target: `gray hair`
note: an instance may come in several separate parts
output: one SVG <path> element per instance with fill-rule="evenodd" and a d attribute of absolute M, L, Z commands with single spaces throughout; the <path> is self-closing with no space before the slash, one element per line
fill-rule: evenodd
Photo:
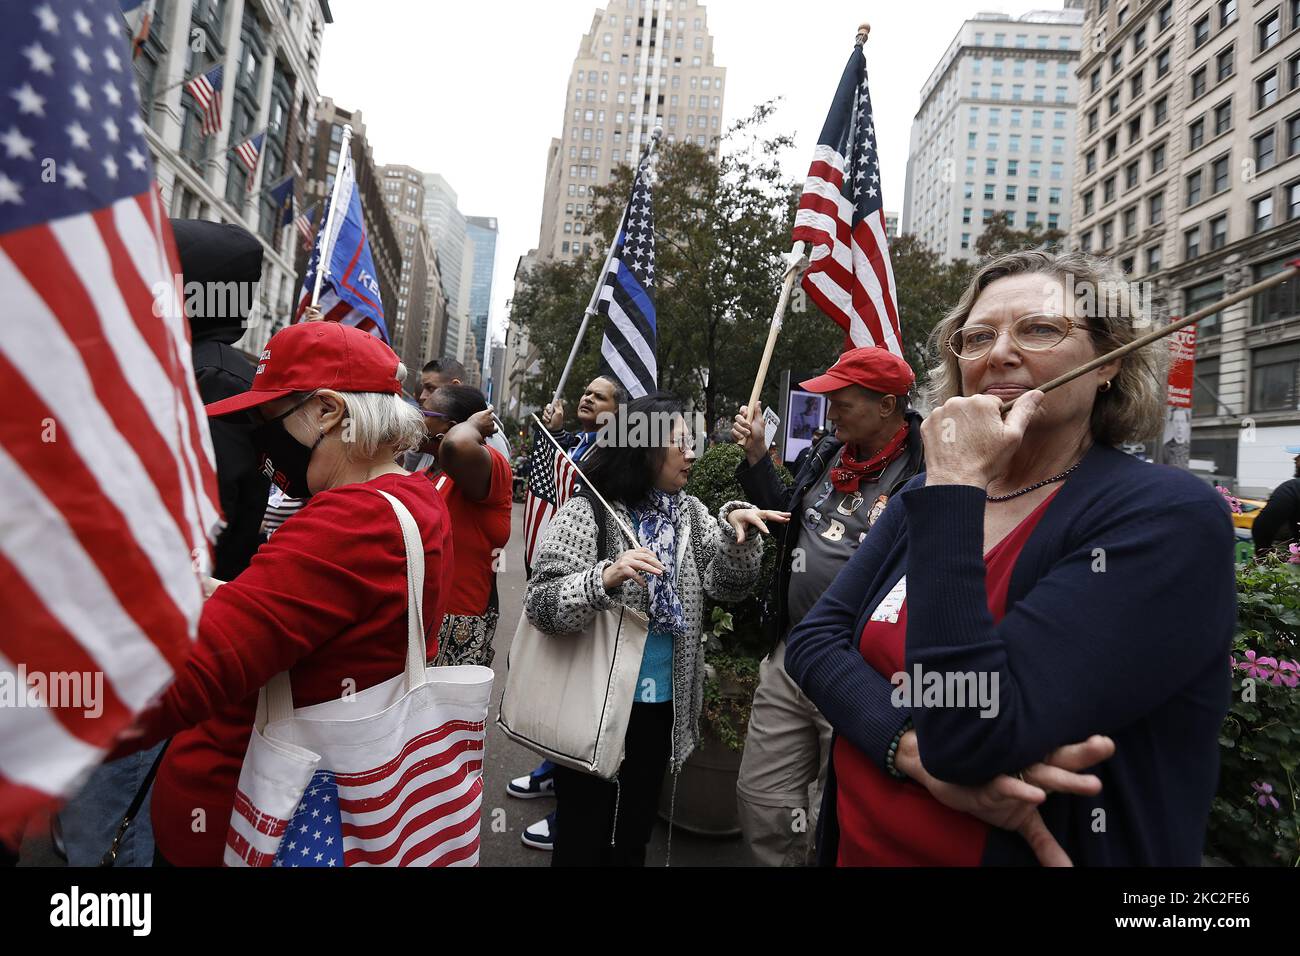
<path fill-rule="evenodd" d="M 351 461 L 367 461 L 382 457 L 388 458 L 416 448 L 426 439 L 424 417 L 420 411 L 405 400 L 400 393 L 340 392 L 347 411 L 347 421 L 344 426 L 346 454 Z M 398 382 L 404 380 L 407 373 L 405 366 L 399 363 L 397 371 Z"/>
<path fill-rule="evenodd" d="M 947 344 L 952 334 L 964 325 L 983 291 L 996 280 L 1015 275 L 1041 274 L 1064 283 L 1072 276 L 1074 286 L 1110 290 L 1106 307 L 1089 316 L 1091 341 L 1099 356 L 1134 340 L 1139 335 L 1139 327 L 1152 321 L 1152 316 L 1143 314 L 1130 292 L 1130 281 L 1109 261 L 1077 252 L 1056 253 L 1035 250 L 1004 254 L 989 261 L 978 270 L 954 307 L 932 330 L 927 347 L 938 362 L 930 368 L 924 392 L 931 407 L 937 407 L 949 398 L 961 395 L 960 362 Z M 1129 441 L 1148 439 L 1159 432 L 1163 416 L 1169 348 L 1162 340 L 1125 355 L 1110 390 L 1097 394 L 1091 417 L 1091 429 L 1095 442 L 1114 446 Z"/>

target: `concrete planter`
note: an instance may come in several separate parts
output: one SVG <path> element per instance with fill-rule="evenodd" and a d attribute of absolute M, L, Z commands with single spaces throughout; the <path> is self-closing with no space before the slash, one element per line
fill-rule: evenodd
<path fill-rule="evenodd" d="M 741 756 L 706 731 L 698 746 L 685 763 L 677 779 L 676 801 L 672 819 L 673 825 L 694 835 L 717 838 L 733 838 L 741 834 L 736 803 L 736 788 Z M 666 773 L 659 803 L 659 817 L 668 822 L 672 805 L 673 777 Z"/>

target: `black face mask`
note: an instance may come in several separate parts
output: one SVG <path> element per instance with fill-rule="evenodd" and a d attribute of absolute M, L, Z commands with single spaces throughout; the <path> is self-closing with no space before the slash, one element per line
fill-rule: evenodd
<path fill-rule="evenodd" d="M 307 472 L 311 457 L 316 447 L 324 437 L 323 432 L 311 447 L 302 444 L 285 428 L 283 420 L 311 399 L 313 394 L 281 415 L 264 423 L 253 429 L 251 436 L 254 447 L 259 453 L 262 473 L 291 498 L 306 499 L 312 495 L 307 483 Z"/>

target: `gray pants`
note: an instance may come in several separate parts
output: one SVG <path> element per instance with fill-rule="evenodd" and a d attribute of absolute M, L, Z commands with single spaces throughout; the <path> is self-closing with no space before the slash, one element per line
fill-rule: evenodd
<path fill-rule="evenodd" d="M 816 824 L 825 781 L 833 729 L 784 669 L 785 641 L 762 661 L 737 786 L 738 811 L 744 836 L 758 864 L 770 866 L 802 866 L 814 864 Z"/>

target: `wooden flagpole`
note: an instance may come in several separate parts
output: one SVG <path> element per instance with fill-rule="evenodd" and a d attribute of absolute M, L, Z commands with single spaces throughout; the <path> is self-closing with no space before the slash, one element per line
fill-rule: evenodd
<path fill-rule="evenodd" d="M 336 171 L 328 213 L 324 227 L 324 235 L 321 254 L 317 262 L 317 269 L 311 303 L 314 308 L 318 304 L 323 277 L 328 268 L 329 257 L 332 252 L 330 245 L 332 231 L 337 212 L 337 204 L 342 178 L 342 166 L 344 162 L 351 163 L 350 144 L 353 132 L 349 124 L 344 126 L 339 151 L 339 164 Z"/>
<path fill-rule="evenodd" d="M 1185 317 L 1144 335 L 1040 386 L 1037 390 L 1046 393 L 1114 360 L 1118 359 L 1221 310 L 1300 275 L 1300 258 L 1288 262 L 1288 267 L 1277 273 L 1242 289 Z M 1000 411 L 1005 415 L 1019 398 L 1003 401 Z"/>

